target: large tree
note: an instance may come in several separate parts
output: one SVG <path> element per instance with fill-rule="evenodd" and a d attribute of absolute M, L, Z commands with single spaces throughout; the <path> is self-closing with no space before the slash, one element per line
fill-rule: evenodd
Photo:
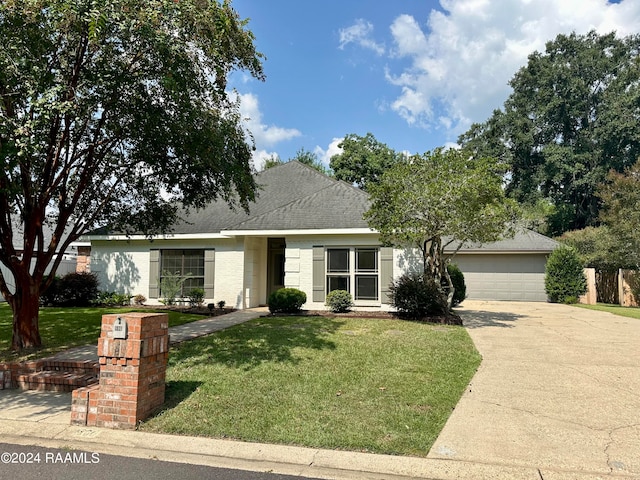
<path fill-rule="evenodd" d="M 448 260 L 465 244 L 471 242 L 485 243 L 497 240 L 503 236 L 508 236 L 516 216 L 516 203 L 506 198 L 502 186 L 502 175 L 505 169 L 494 158 L 473 159 L 463 151 L 438 149 L 421 155 L 415 155 L 397 163 L 383 174 L 378 183 L 371 185 L 370 192 L 372 206 L 365 216 L 371 228 L 377 230 L 383 243 L 403 248 L 416 247 L 422 254 L 423 271 L 432 276 L 438 285 L 445 282 L 449 287 L 449 307 L 454 294 L 453 285 L 447 269 Z M 451 249 L 451 255 L 445 255 L 446 248 Z"/>
<path fill-rule="evenodd" d="M 534 205 L 540 201 L 551 201 L 555 212 L 548 218 L 549 233 L 556 234 L 597 224 L 600 202 L 595 190 L 605 181 L 608 170 L 622 171 L 636 161 L 640 153 L 640 35 L 619 38 L 613 33 L 601 36 L 592 31 L 585 35 L 561 35 L 547 44 L 544 53 L 536 52 L 529 56 L 527 65 L 518 71 L 510 83 L 513 90 L 502 110 L 496 110 L 486 122 L 474 125 L 458 141 L 477 154 L 496 156 L 509 164 L 508 193 L 520 202 Z"/>
<path fill-rule="evenodd" d="M 227 76 L 232 70 L 243 69 L 262 80 L 261 56 L 253 46 L 254 37 L 228 1 L 206 0 L 11 0 L 0 3 L 0 258 L 15 280 L 15 289 L 10 289 L 6 278 L 0 276 L 0 290 L 13 309 L 13 349 L 41 346 L 38 324 L 39 293 L 51 283 L 62 254 L 71 243 L 94 227 L 107 225 L 128 233 L 138 232 L 150 235 L 168 230 L 181 206 L 197 208 L 218 197 L 246 208 L 255 191 L 250 164 L 252 150 L 242 126 L 238 105 L 230 101 L 226 91 Z"/>
<path fill-rule="evenodd" d="M 613 249 L 618 255 L 620 267 L 640 269 L 640 159 L 635 164 L 621 173 L 612 170 L 608 176 L 608 182 L 600 187 L 598 194 L 603 203 L 603 208 L 600 213 L 600 218 L 611 233 L 614 245 Z"/>
<path fill-rule="evenodd" d="M 336 178 L 355 185 L 367 191 L 369 186 L 378 182 L 383 173 L 400 160 L 404 156 L 397 153 L 385 144 L 378 141 L 370 132 L 363 137 L 353 134 L 348 134 L 338 146 L 344 151 L 331 157 L 330 166 Z"/>

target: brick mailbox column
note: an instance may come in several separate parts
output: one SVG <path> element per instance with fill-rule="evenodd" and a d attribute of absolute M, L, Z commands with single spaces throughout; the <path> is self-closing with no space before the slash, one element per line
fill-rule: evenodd
<path fill-rule="evenodd" d="M 167 314 L 128 313 L 103 315 L 101 335 L 98 341 L 98 352 L 100 367 L 99 385 L 73 391 L 71 424 L 123 429 L 134 429 L 139 421 L 144 420 L 164 403 L 166 369 L 169 343 Z"/>

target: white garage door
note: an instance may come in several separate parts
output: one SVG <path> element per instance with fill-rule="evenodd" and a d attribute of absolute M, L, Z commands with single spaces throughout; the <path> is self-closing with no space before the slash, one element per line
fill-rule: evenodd
<path fill-rule="evenodd" d="M 544 287 L 544 279 L 546 255 L 536 254 L 458 254 L 453 260 L 460 268 L 464 275 L 467 288 L 467 298 L 472 299 L 522 301 L 546 301 L 547 297 Z"/>

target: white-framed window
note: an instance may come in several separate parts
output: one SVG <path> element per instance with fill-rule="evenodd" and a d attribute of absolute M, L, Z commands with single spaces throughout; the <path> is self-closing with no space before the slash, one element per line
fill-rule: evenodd
<path fill-rule="evenodd" d="M 355 302 L 379 302 L 380 295 L 379 249 L 374 247 L 338 247 L 326 249 L 326 294 L 334 290 L 345 290 L 351 293 Z"/>

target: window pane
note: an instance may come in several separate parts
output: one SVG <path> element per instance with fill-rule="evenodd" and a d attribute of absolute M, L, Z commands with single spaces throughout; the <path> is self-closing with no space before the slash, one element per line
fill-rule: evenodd
<path fill-rule="evenodd" d="M 204 250 L 188 250 L 184 252 L 184 268 L 183 275 L 204 276 Z"/>
<path fill-rule="evenodd" d="M 378 277 L 375 275 L 357 275 L 355 280 L 356 284 L 356 288 L 355 297 L 356 300 L 378 300 Z"/>
<path fill-rule="evenodd" d="M 181 296 L 185 297 L 189 294 L 192 289 L 197 288 L 204 289 L 204 278 L 194 278 L 190 277 L 185 279 L 182 290 Z"/>
<path fill-rule="evenodd" d="M 377 272 L 378 269 L 377 264 L 377 249 L 357 249 L 356 252 L 356 272 Z"/>
<path fill-rule="evenodd" d="M 327 249 L 328 261 L 328 267 L 327 265 L 328 272 L 349 272 L 349 249 Z"/>
<path fill-rule="evenodd" d="M 181 274 L 182 270 L 182 250 L 163 250 L 161 253 L 161 261 L 162 265 L 161 272 L 168 271 L 173 274 Z"/>
<path fill-rule="evenodd" d="M 349 276 L 327 276 L 327 293 L 328 293 L 334 290 L 344 290 L 349 291 Z"/>

